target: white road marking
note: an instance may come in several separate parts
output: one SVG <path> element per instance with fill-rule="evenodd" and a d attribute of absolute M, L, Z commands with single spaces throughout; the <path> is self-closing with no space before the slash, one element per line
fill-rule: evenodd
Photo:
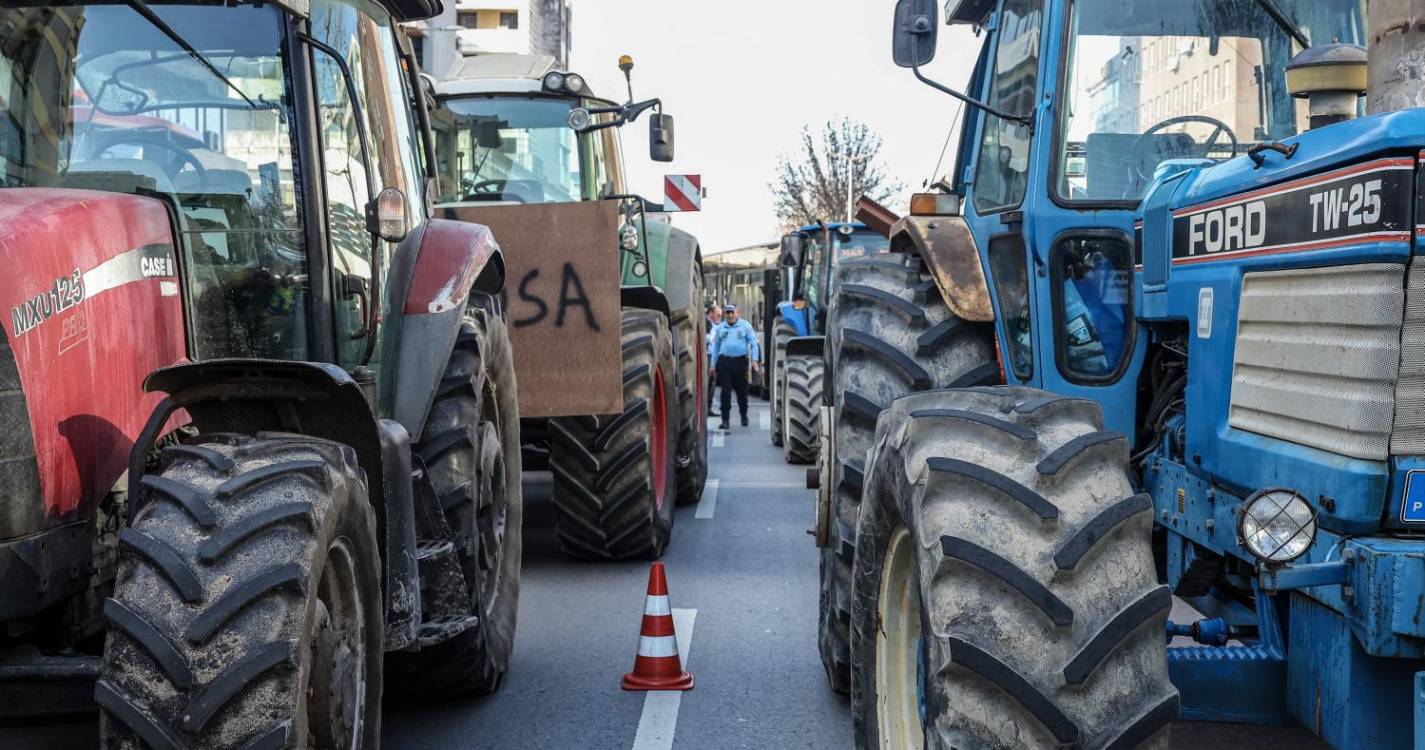
<path fill-rule="evenodd" d="M 720 485 L 720 480 L 716 479 L 711 479 L 706 482 L 701 498 L 698 503 L 695 514 L 695 518 L 700 519 L 712 519 L 714 515 L 718 492 Z"/>
<path fill-rule="evenodd" d="M 650 691 L 646 693 L 645 702 L 633 743 L 633 750 L 670 750 L 673 742 L 682 695 L 682 691 Z M 672 612 L 678 648 L 684 670 L 688 669 L 691 640 L 697 609 L 674 608 Z"/>
<path fill-rule="evenodd" d="M 718 448 L 724 447 L 725 433 L 719 430 L 713 433 L 712 436 L 711 447 Z"/>

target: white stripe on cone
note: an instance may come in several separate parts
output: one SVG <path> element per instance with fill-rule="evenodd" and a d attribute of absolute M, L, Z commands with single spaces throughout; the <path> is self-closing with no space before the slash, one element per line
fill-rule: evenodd
<path fill-rule="evenodd" d="M 641 636 L 637 652 L 638 657 L 657 658 L 678 656 L 676 636 Z"/>
<path fill-rule="evenodd" d="M 647 596 L 644 615 L 651 616 L 671 616 L 671 609 L 667 595 L 659 595 L 657 596 Z"/>

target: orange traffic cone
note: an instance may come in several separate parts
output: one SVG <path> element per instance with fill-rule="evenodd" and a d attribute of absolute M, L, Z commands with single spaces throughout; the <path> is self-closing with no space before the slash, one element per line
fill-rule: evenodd
<path fill-rule="evenodd" d="M 633 670 L 622 678 L 622 689 L 632 691 L 667 690 L 691 690 L 694 684 L 693 675 L 682 670 L 667 591 L 667 585 L 663 563 L 654 561 L 651 568 L 640 638 Z"/>

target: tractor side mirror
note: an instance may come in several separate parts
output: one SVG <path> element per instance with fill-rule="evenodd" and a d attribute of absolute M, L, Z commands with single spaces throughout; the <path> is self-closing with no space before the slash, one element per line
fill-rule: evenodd
<path fill-rule="evenodd" d="M 897 66 L 915 68 L 926 64 L 934 58 L 938 29 L 938 9 L 935 0 L 899 0 L 895 8 L 893 32 L 893 60 Z"/>
<path fill-rule="evenodd" d="M 781 243 L 779 263 L 781 267 L 793 268 L 801 265 L 805 251 L 804 237 L 799 234 L 789 234 L 781 237 Z"/>
<path fill-rule="evenodd" d="M 658 113 L 651 116 L 649 130 L 650 136 L 650 156 L 653 161 L 660 162 L 671 162 L 674 158 L 674 121 L 672 115 Z"/>

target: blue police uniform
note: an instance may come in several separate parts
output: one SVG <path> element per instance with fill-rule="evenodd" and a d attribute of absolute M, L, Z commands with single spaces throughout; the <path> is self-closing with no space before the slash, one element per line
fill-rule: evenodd
<path fill-rule="evenodd" d="M 730 416 L 732 395 L 736 392 L 741 418 L 746 425 L 748 408 L 748 369 L 751 361 L 760 361 L 760 349 L 756 333 L 747 320 L 738 320 L 735 324 L 724 321 L 713 329 L 712 357 L 721 390 L 720 402 L 722 422 L 726 425 Z"/>

